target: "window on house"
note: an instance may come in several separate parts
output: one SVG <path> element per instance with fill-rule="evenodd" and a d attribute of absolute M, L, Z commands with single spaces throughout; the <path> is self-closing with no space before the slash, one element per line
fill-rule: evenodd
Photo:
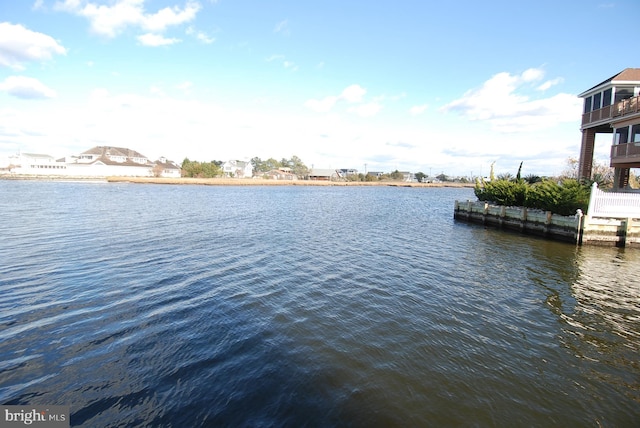
<path fill-rule="evenodd" d="M 590 97 L 586 97 L 584 103 L 584 113 L 588 113 L 591 112 L 592 98 Z"/>
<path fill-rule="evenodd" d="M 596 93 L 598 94 L 594 94 L 593 99 L 593 110 L 597 110 L 601 108 L 601 93 Z"/>
<path fill-rule="evenodd" d="M 628 141 L 629 127 L 624 127 L 622 128 L 618 128 L 615 130 L 614 139 L 614 144 L 624 144 L 628 143 Z"/>
<path fill-rule="evenodd" d="M 610 88 L 603 92 L 603 96 L 602 105 L 604 107 L 611 105 L 611 103 L 612 89 Z"/>
<path fill-rule="evenodd" d="M 640 124 L 637 124 L 632 126 L 631 137 L 631 142 L 637 143 L 640 142 Z"/>
<path fill-rule="evenodd" d="M 633 88 L 616 88 L 615 97 L 615 101 L 616 103 L 621 101 L 625 99 L 631 98 L 633 95 Z"/>

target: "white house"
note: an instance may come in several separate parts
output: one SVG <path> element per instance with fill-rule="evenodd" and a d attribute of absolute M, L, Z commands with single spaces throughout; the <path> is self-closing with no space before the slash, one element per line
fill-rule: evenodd
<path fill-rule="evenodd" d="M 247 161 L 231 160 L 227 160 L 222 166 L 223 173 L 226 177 L 243 178 L 251 178 L 253 175 L 253 167 L 251 163 Z"/>
<path fill-rule="evenodd" d="M 148 158 L 136 151 L 127 148 L 104 146 L 96 146 L 80 154 L 56 160 L 51 155 L 22 153 L 9 157 L 8 173 L 22 175 L 89 177 L 125 176 L 147 176 L 180 177 L 181 173 L 180 167 L 173 162 L 164 158 L 152 163 Z"/>
<path fill-rule="evenodd" d="M 169 160 L 165 157 L 161 157 L 156 161 L 154 163 L 153 172 L 155 176 L 177 178 L 181 177 L 181 167 L 174 162 Z"/>
<path fill-rule="evenodd" d="M 67 168 L 64 161 L 56 161 L 53 156 L 43 154 L 23 153 L 19 153 L 9 157 L 9 164 L 7 167 L 8 171 L 13 174 L 36 175 L 67 175 Z"/>

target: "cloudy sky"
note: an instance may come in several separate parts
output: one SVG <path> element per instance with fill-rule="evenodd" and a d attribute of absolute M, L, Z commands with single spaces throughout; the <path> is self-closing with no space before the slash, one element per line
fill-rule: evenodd
<path fill-rule="evenodd" d="M 581 101 L 576 95 L 628 67 L 637 67 L 637 37 L 626 37 L 640 13 L 638 0 L 469 1 L 441 2 L 410 0 L 383 1 L 217 0 L 24 0 L 0 2 L 0 155 L 21 152 L 44 153 L 59 157 L 79 153 L 99 144 L 133 148 L 153 159 L 163 155 L 180 162 L 186 157 L 200 161 L 299 156 L 309 167 L 388 171 L 395 169 L 459 175 L 488 175 L 491 162 L 496 162 L 496 172 L 512 172 L 524 161 L 523 174 L 551 175 L 563 171 L 567 158 L 579 156 Z M 611 139 L 606 135 L 596 141 L 597 159 L 608 159 Z"/>

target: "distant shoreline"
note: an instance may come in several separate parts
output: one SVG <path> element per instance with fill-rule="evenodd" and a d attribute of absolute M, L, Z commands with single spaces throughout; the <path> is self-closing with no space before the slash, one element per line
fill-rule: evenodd
<path fill-rule="evenodd" d="M 259 179 L 221 178 L 188 178 L 184 177 L 178 178 L 150 177 L 122 177 L 118 176 L 104 177 L 75 177 L 53 176 L 36 176 L 0 175 L 0 179 L 11 180 L 60 181 L 71 182 L 97 182 L 120 183 L 153 184 L 186 185 L 235 186 L 360 186 L 413 187 L 436 188 L 448 187 L 459 188 L 474 188 L 474 183 L 444 182 L 436 183 L 398 182 L 390 181 L 356 182 L 319 181 L 311 180 L 281 180 Z"/>
<path fill-rule="evenodd" d="M 108 177 L 107 182 L 126 182 L 142 184 L 162 184 L 185 185 L 242 186 L 376 186 L 399 187 L 455 187 L 462 188 L 475 186 L 471 183 L 427 183 L 382 181 L 370 182 L 347 182 L 327 181 L 305 180 L 281 180 L 259 179 L 214 178 L 166 178 L 144 177 Z"/>

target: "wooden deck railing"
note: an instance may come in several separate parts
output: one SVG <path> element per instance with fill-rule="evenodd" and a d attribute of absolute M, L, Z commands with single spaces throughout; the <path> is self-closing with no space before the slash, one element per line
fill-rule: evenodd
<path fill-rule="evenodd" d="M 611 147 L 611 160 L 613 164 L 636 162 L 640 161 L 640 142 L 630 142 L 632 143 L 620 144 L 616 144 Z"/>
<path fill-rule="evenodd" d="M 607 106 L 587 113 L 582 114 L 582 125 L 585 125 L 628 115 L 635 114 L 640 112 L 640 96 L 636 96 L 619 102 L 614 105 Z"/>

